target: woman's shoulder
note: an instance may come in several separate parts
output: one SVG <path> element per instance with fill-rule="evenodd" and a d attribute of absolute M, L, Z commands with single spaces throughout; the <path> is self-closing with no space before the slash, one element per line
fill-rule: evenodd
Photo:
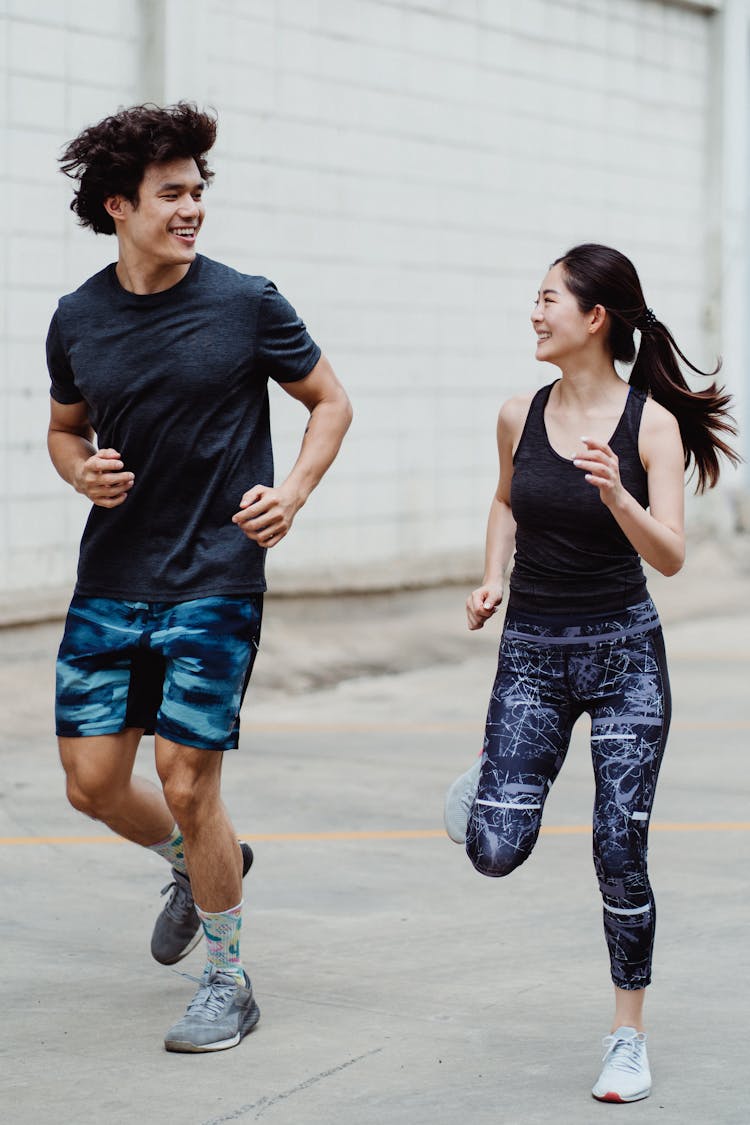
<path fill-rule="evenodd" d="M 518 394 L 506 400 L 502 405 L 499 412 L 497 423 L 497 442 L 502 458 L 503 450 L 514 456 L 524 432 L 531 405 L 537 392 Z"/>
<path fill-rule="evenodd" d="M 504 401 L 500 408 L 498 421 L 512 427 L 524 423 L 536 392 L 529 392 L 516 395 Z"/>
<path fill-rule="evenodd" d="M 524 430 L 532 403 L 538 391 L 534 391 L 513 396 L 503 402 L 499 412 L 497 426 L 498 440 L 500 441 L 503 437 L 510 440 L 515 449 Z"/>
<path fill-rule="evenodd" d="M 649 396 L 644 401 L 641 428 L 641 433 L 647 436 L 660 437 L 670 433 L 679 436 L 679 425 L 677 419 L 669 410 Z"/>
<path fill-rule="evenodd" d="M 648 473 L 654 466 L 667 460 L 676 464 L 684 464 L 684 450 L 679 425 L 675 416 L 668 410 L 649 396 L 645 401 L 638 436 L 638 449 L 642 463 Z"/>

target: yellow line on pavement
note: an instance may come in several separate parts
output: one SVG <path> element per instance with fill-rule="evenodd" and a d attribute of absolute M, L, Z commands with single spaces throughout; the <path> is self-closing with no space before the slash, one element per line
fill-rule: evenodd
<path fill-rule="evenodd" d="M 324 721 L 296 722 L 277 721 L 254 723 L 250 717 L 244 728 L 251 733 L 389 733 L 428 733 L 459 732 L 483 730 L 483 721 L 453 721 L 424 723 L 416 722 L 355 721 L 345 722 Z"/>
<path fill-rule="evenodd" d="M 430 723 L 410 722 L 360 722 L 356 721 L 348 722 L 253 722 L 250 716 L 246 728 L 251 734 L 264 733 L 399 733 L 407 734 L 480 733 L 484 730 L 483 720 L 434 722 Z M 750 730 L 750 720 L 675 720 L 671 726 L 672 731 L 739 731 Z"/>
<path fill-rule="evenodd" d="M 445 838 L 444 829 L 395 829 L 390 830 L 334 831 L 307 833 L 238 833 L 239 838 L 252 842 L 302 842 L 400 840 Z M 122 844 L 127 842 L 123 838 L 113 835 L 91 836 L 70 836 L 32 836 L 0 837 L 0 846 L 58 845 L 62 846 L 77 845 Z M 651 830 L 658 832 L 721 832 L 750 830 L 750 822 L 667 822 L 651 824 Z M 541 832 L 548 835 L 570 835 L 587 834 L 591 832 L 591 824 L 581 825 L 555 825 L 542 827 Z"/>

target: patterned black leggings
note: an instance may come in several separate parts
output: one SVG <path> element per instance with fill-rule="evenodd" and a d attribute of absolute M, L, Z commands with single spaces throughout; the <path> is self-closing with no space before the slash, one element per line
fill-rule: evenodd
<path fill-rule="evenodd" d="M 479 786 L 468 824 L 466 850 L 477 871 L 494 878 L 507 875 L 529 857 L 538 836 L 545 799 L 565 759 L 574 723 L 585 710 L 592 719 L 591 747 L 596 784 L 593 826 L 594 864 L 603 900 L 604 926 L 614 983 L 622 989 L 641 989 L 650 983 L 656 909 L 647 873 L 647 835 L 655 788 L 669 725 L 671 703 L 663 640 L 655 607 L 648 601 L 615 614 L 574 624 L 561 624 L 542 619 L 507 617 L 501 641 L 498 671 L 489 706 Z"/>

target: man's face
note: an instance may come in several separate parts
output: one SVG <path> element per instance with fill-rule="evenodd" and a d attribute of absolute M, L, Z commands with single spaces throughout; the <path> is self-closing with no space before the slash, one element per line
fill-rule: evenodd
<path fill-rule="evenodd" d="M 203 221 L 205 210 L 203 196 L 205 184 L 192 157 L 148 165 L 139 188 L 137 206 L 126 201 L 122 206 L 122 221 L 117 224 L 118 235 L 130 254 L 135 256 L 140 262 L 158 267 L 188 265 L 195 259 L 197 236 Z"/>

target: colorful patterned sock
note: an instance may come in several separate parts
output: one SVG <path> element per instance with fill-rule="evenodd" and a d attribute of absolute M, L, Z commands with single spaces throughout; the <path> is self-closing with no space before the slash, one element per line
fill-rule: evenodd
<path fill-rule="evenodd" d="M 184 855 L 183 837 L 176 823 L 169 837 L 155 844 L 149 846 L 149 850 L 156 852 L 181 874 L 187 874 L 187 868 Z"/>
<path fill-rule="evenodd" d="M 240 984 L 244 984 L 244 973 L 240 958 L 240 937 L 243 901 L 235 907 L 221 912 L 209 912 L 201 910 L 196 903 L 196 911 L 202 923 L 206 940 L 208 965 L 215 967 L 218 971 L 233 975 Z"/>

